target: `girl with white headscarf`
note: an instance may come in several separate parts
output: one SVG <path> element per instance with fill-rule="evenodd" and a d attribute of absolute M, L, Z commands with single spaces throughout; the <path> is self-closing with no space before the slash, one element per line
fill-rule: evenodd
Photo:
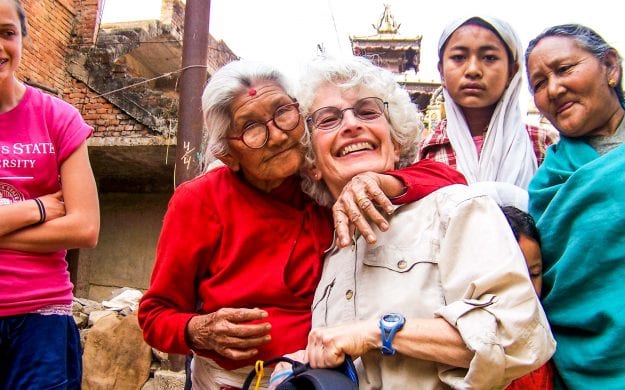
<path fill-rule="evenodd" d="M 442 79 L 446 119 L 439 124 L 433 133 L 423 139 L 420 145 L 420 158 L 428 158 L 449 164 L 464 174 L 468 182 L 482 188 L 502 205 L 512 205 L 527 210 L 527 187 L 544 155 L 545 146 L 552 143 L 538 128 L 527 129 L 522 119 L 519 103 L 519 96 L 521 87 L 522 49 L 519 38 L 507 23 L 494 18 L 484 17 L 472 17 L 457 20 L 446 27 L 439 40 L 439 70 Z"/>

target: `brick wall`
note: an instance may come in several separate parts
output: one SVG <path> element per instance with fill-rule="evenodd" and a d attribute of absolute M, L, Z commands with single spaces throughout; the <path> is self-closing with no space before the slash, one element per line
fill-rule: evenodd
<path fill-rule="evenodd" d="M 150 134 L 150 130 L 144 125 L 136 121 L 106 100 L 95 93 L 83 83 L 73 78 L 64 91 L 63 98 L 68 102 L 80 110 L 85 121 L 94 128 L 94 137 L 121 137 L 146 136 Z"/>
<path fill-rule="evenodd" d="M 28 26 L 29 38 L 25 40 L 21 64 L 17 74 L 20 79 L 46 88 L 57 94 L 63 92 L 68 76 L 65 71 L 65 62 L 71 41 L 71 34 L 75 15 L 75 11 L 72 5 L 73 1 L 47 0 L 24 0 L 22 1 L 28 20 Z"/>
<path fill-rule="evenodd" d="M 24 45 L 21 64 L 17 74 L 20 79 L 47 90 L 65 100 L 80 110 L 86 122 L 94 128 L 94 137 L 110 137 L 143 136 L 149 134 L 148 128 L 114 106 L 104 98 L 100 97 L 83 83 L 70 76 L 66 70 L 66 62 L 75 47 L 92 44 L 101 15 L 103 0 L 22 0 L 28 21 L 28 30 L 29 36 Z"/>
<path fill-rule="evenodd" d="M 84 45 L 93 45 L 95 42 L 100 21 L 104 4 L 103 0 L 73 0 L 76 6 L 77 12 L 76 19 L 77 23 L 74 33 L 76 40 L 75 44 Z"/>

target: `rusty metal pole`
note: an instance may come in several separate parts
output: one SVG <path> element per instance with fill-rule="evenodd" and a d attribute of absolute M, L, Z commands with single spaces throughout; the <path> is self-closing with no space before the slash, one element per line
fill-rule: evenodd
<path fill-rule="evenodd" d="M 175 186 L 196 176 L 199 172 L 202 153 L 201 149 L 203 126 L 203 121 L 201 107 L 201 97 L 207 78 L 207 65 L 210 7 L 210 0 L 186 0 L 183 41 L 182 70 L 179 81 L 180 89 L 177 137 L 175 174 Z"/>

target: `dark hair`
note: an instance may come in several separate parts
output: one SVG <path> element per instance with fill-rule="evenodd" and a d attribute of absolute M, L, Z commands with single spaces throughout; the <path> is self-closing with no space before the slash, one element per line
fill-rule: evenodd
<path fill-rule="evenodd" d="M 535 222 L 531 215 L 513 206 L 506 206 L 504 207 L 500 207 L 509 224 L 517 241 L 518 241 L 521 235 L 524 235 L 536 241 L 540 245 L 541 245 L 539 233 L 536 227 Z"/>
<path fill-rule="evenodd" d="M 17 13 L 20 21 L 21 33 L 22 37 L 26 37 L 28 35 L 27 26 L 26 15 L 24 9 L 20 0 L 14 0 L 14 5 L 15 3 Z"/>
<path fill-rule="evenodd" d="M 612 50 L 616 53 L 618 60 L 618 64 L 620 71 L 619 79 L 613 88 L 622 106 L 625 100 L 622 85 L 623 69 L 621 61 L 621 57 L 617 50 L 608 44 L 600 35 L 590 28 L 579 24 L 563 24 L 550 27 L 531 40 L 525 52 L 525 61 L 526 69 L 529 79 L 529 70 L 527 67 L 529 57 L 537 44 L 543 39 L 549 37 L 564 37 L 572 39 L 576 42 L 584 49 L 589 52 L 600 61 L 604 60 L 609 52 Z"/>
<path fill-rule="evenodd" d="M 495 27 L 483 19 L 479 17 L 472 17 L 464 22 L 453 31 L 455 32 L 460 28 L 464 26 L 471 25 L 475 25 L 486 29 L 494 33 L 503 45 L 508 57 L 508 61 L 511 65 L 515 63 L 514 55 L 511 50 L 511 49 L 500 34 Z M 439 64 L 442 64 L 443 56 L 444 51 L 447 45 L 449 40 L 453 33 L 451 33 L 445 42 L 441 47 L 438 54 L 439 56 Z"/>

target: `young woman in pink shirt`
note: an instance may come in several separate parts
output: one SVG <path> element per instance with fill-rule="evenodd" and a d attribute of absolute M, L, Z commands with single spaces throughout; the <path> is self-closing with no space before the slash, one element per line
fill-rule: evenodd
<path fill-rule="evenodd" d="M 96 186 L 88 157 L 86 141 L 92 131 L 75 108 L 57 98 L 22 83 L 15 76 L 20 62 L 23 42 L 27 34 L 25 13 L 19 0 L 0 0 L 0 388 L 79 388 L 81 380 L 81 355 L 78 331 L 71 314 L 72 288 L 65 258 L 67 248 L 95 247 L 99 231 L 99 210 Z"/>

